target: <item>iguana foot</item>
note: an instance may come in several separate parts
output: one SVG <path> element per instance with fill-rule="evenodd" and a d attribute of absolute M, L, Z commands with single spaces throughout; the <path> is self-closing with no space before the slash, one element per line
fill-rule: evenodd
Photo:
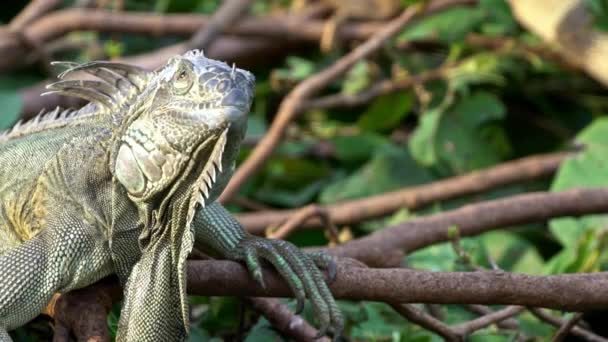
<path fill-rule="evenodd" d="M 260 260 L 266 260 L 271 263 L 287 282 L 292 290 L 297 301 L 296 313 L 300 313 L 304 307 L 304 302 L 306 298 L 311 300 L 314 312 L 320 324 L 319 337 L 323 336 L 330 330 L 336 338 L 341 335 L 344 324 L 343 318 L 319 268 L 327 269 L 331 283 L 336 277 L 336 264 L 329 255 L 319 252 L 305 253 L 292 244 L 281 240 L 272 240 L 256 237 L 249 237 L 242 240 L 236 247 L 235 259 L 244 261 L 253 277 L 263 287 L 265 287 Z"/>

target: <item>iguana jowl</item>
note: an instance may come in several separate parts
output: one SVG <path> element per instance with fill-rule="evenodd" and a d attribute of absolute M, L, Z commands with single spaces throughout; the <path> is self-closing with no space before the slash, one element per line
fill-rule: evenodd
<path fill-rule="evenodd" d="M 49 86 L 50 91 L 84 98 L 92 102 L 78 111 L 54 111 L 15 128 L 0 137 L 0 289 L 0 341 L 11 341 L 7 331 L 26 323 L 38 314 L 54 293 L 84 287 L 114 272 L 125 286 L 125 297 L 118 330 L 118 341 L 178 341 L 184 339 L 188 331 L 188 319 L 185 272 L 186 258 L 195 244 L 203 250 L 225 258 L 244 261 L 254 278 L 263 284 L 260 259 L 268 260 L 288 282 L 301 308 L 304 298 L 310 298 L 324 334 L 328 326 L 338 335 L 343 327 L 342 317 L 318 267 L 335 272 L 331 259 L 324 254 L 305 254 L 291 244 L 252 236 L 215 200 L 229 180 L 246 126 L 246 117 L 253 98 L 254 77 L 250 73 L 204 57 L 198 50 L 171 59 L 160 69 L 150 72 L 133 66 L 109 62 L 63 63 L 67 68 L 59 81 Z M 98 80 L 67 79 L 77 72 L 93 74 Z"/>

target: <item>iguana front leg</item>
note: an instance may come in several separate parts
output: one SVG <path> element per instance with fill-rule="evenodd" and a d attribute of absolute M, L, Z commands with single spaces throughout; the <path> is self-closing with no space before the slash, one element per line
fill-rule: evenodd
<path fill-rule="evenodd" d="M 320 335 L 324 335 L 331 328 L 335 336 L 339 336 L 343 328 L 343 319 L 333 297 L 326 284 L 323 276 L 318 267 L 327 268 L 332 279 L 335 275 L 335 266 L 329 255 L 318 253 L 306 254 L 293 245 L 285 241 L 260 238 L 247 233 L 237 220 L 225 209 L 219 203 L 214 203 L 198 211 L 192 223 L 195 234 L 195 245 L 202 250 L 211 250 L 228 259 L 244 261 L 255 280 L 264 285 L 259 259 L 264 259 L 271 263 L 285 279 L 291 288 L 297 300 L 297 314 L 303 309 L 304 299 L 309 298 L 312 303 L 314 311 L 321 325 Z"/>
<path fill-rule="evenodd" d="M 6 332 L 28 322 L 39 314 L 55 292 L 62 292 L 85 286 L 98 280 L 111 273 L 111 260 L 103 239 L 94 226 L 66 213 L 62 213 L 48 220 L 47 226 L 40 234 L 0 257 L 0 341 L 11 341 Z"/>

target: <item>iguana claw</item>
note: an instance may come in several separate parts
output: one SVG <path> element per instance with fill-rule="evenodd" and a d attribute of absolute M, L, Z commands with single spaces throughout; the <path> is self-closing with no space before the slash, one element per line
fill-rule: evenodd
<path fill-rule="evenodd" d="M 235 259 L 244 260 L 250 272 L 256 281 L 263 284 L 259 259 L 263 259 L 271 263 L 286 281 L 292 290 L 297 301 L 296 313 L 300 313 L 304 306 L 304 300 L 307 298 L 311 300 L 314 312 L 320 325 L 319 337 L 324 336 L 330 329 L 337 337 L 341 334 L 343 327 L 343 318 L 326 283 L 323 275 L 319 268 L 327 269 L 330 283 L 334 280 L 337 272 L 335 263 L 329 255 L 319 252 L 305 253 L 290 243 L 279 240 L 271 240 L 249 236 L 236 245 L 238 252 Z"/>
<path fill-rule="evenodd" d="M 336 279 L 337 275 L 337 267 L 336 263 L 332 257 L 328 254 L 323 252 L 319 251 L 315 252 L 308 253 L 308 254 L 320 269 L 325 269 L 328 273 L 328 282 L 329 284 L 333 283 Z"/>

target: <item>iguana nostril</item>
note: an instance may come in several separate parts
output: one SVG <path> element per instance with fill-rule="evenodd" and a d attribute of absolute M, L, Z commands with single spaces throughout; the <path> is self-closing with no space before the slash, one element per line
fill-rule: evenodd
<path fill-rule="evenodd" d="M 222 100 L 221 105 L 222 107 L 231 106 L 242 108 L 247 108 L 250 104 L 250 98 L 244 92 L 239 89 L 232 89 Z"/>

